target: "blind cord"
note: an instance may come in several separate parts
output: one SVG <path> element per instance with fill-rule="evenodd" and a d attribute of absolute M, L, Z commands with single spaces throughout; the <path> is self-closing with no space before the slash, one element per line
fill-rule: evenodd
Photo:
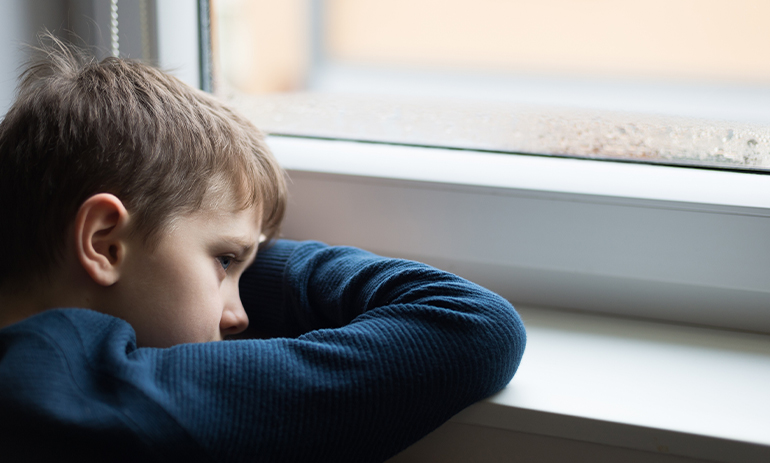
<path fill-rule="evenodd" d="M 110 11 L 110 26 L 111 48 L 111 52 L 113 57 L 119 57 L 119 33 L 118 10 L 118 0 L 111 0 Z"/>

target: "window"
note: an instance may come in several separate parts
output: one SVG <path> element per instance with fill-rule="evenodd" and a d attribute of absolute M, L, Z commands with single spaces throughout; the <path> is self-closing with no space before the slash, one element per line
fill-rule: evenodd
<path fill-rule="evenodd" d="M 340 95 L 240 95 L 235 103 L 263 107 L 251 115 L 259 125 L 277 131 L 270 123 L 283 123 L 281 131 L 302 136 L 269 136 L 268 141 L 292 177 L 290 209 L 284 230 L 287 237 L 356 245 L 385 254 L 415 258 L 461 274 L 506 296 L 515 304 L 564 308 L 770 332 L 770 252 L 766 243 L 770 232 L 770 178 L 761 167 L 720 163 L 729 169 L 698 169 L 631 162 L 608 162 L 550 155 L 533 149 L 535 156 L 499 153 L 513 148 L 480 149 L 487 136 L 476 136 L 473 117 L 483 130 L 499 107 L 486 101 L 456 105 L 441 97 L 425 103 L 430 84 L 405 101 L 389 95 L 355 113 Z M 487 456 L 535 443 L 541 454 L 543 442 L 566 443 L 584 453 L 588 443 L 689 457 L 733 461 L 766 452 L 761 389 L 766 337 L 625 321 L 533 309 L 522 310 L 531 332 L 526 368 L 519 372 L 514 386 L 452 418 L 466 436 L 470 430 Z M 116 11 L 115 0 L 74 0 L 50 9 L 35 9 L 30 1 L 16 0 L 7 13 L 9 42 L 32 37 L 42 22 L 55 29 L 66 19 L 78 35 L 108 54 L 116 44 L 120 54 L 156 62 L 190 84 L 208 88 L 208 42 L 209 1 L 178 0 L 120 0 Z M 730 118 L 762 128 L 762 93 L 758 82 L 744 90 L 746 104 L 719 105 L 717 116 L 735 109 Z M 741 139 L 732 122 L 707 123 L 700 141 Z M 643 95 L 634 114 L 612 115 L 614 123 L 663 109 L 668 102 Z M 575 121 L 568 85 L 564 92 L 540 92 L 565 111 L 559 122 Z M 690 6 L 692 15 L 725 4 L 708 0 L 667 2 L 670 8 Z M 312 9 L 346 2 L 281 0 L 283 7 Z M 582 6 L 588 13 L 623 1 L 577 0 L 563 4 Z M 347 73 L 351 63 L 328 62 L 329 78 Z M 231 55 L 247 67 L 262 62 L 252 53 Z M 765 17 L 760 10 L 746 13 L 746 27 L 732 35 L 751 32 L 751 20 Z M 740 0 L 723 7 L 725 20 L 746 4 Z M 337 130 L 334 140 L 311 136 L 317 128 Z M 628 110 L 623 92 L 599 88 Z M 376 122 L 374 132 L 357 131 L 360 117 Z M 719 377 L 697 395 L 692 393 L 712 371 Z M 694 95 L 711 84 L 674 86 Z M 565 134 L 568 146 L 583 146 L 578 133 Z M 450 445 L 430 455 L 465 455 Z M 255 0 L 238 5 L 237 14 L 266 2 Z M 410 128 L 434 138 L 409 141 Z M 387 84 L 368 73 L 357 83 Z M 588 118 L 590 135 L 607 126 Z M 388 106 L 413 110 L 412 114 L 381 111 Z M 658 1 L 626 3 L 652 9 Z M 731 49 L 720 54 L 735 69 Z M 271 47 L 276 47 L 280 32 L 270 31 Z M 586 370 L 580 360 L 591 357 L 594 368 Z M 277 13 L 266 16 L 269 27 L 281 17 Z M 29 35 L 19 34 L 16 26 L 27 23 Z M 574 362 L 564 361 L 564 349 L 572 350 Z M 455 115 L 455 125 L 447 126 L 445 115 Z M 355 116 L 343 124 L 339 112 Z M 517 117 L 539 117 L 537 110 Z M 512 0 L 478 5 L 515 4 Z M 556 0 L 543 0 L 537 5 L 554 5 Z M 657 163 L 687 163 L 682 158 Z M 379 2 L 396 7 L 403 1 Z M 357 104 L 361 94 L 347 96 Z M 442 438 L 456 441 L 456 432 Z"/>
<path fill-rule="evenodd" d="M 363 95 L 315 94 L 301 89 L 294 93 L 251 95 L 241 92 L 233 99 L 261 128 L 294 136 L 270 136 L 269 142 L 292 176 L 292 199 L 284 231 L 288 238 L 323 240 L 333 244 L 357 245 L 380 253 L 422 260 L 467 277 L 498 292 L 518 304 L 583 310 L 770 332 L 770 295 L 765 275 L 770 274 L 770 253 L 765 243 L 770 233 L 770 176 L 735 171 L 759 168 L 729 164 L 729 170 L 695 169 L 623 162 L 605 162 L 557 156 L 515 156 L 462 144 L 464 124 L 431 125 L 432 120 L 453 113 L 460 118 L 494 111 L 494 104 L 464 103 L 481 111 L 462 112 L 434 99 L 432 105 L 419 96 L 406 101 L 418 115 L 380 111 L 398 99 L 391 95 L 361 102 Z M 199 41 L 198 20 L 180 25 L 180 11 L 158 16 L 158 26 L 174 32 L 179 44 Z M 727 125 L 733 128 L 732 141 L 738 136 L 731 122 L 711 122 L 703 127 L 704 141 L 711 132 L 728 139 Z M 420 127 L 437 128 L 432 140 L 418 142 L 396 138 Z M 377 138 L 361 136 L 362 118 L 381 122 Z M 258 62 L 256 52 L 234 54 L 246 67 Z M 334 2 L 287 3 L 318 8 Z M 221 33 L 212 35 L 215 50 L 222 47 Z M 244 14 L 261 2 L 248 2 L 238 11 Z M 224 15 L 219 2 L 212 2 L 213 15 Z M 614 117 L 649 117 L 642 111 Z M 321 127 L 339 130 L 334 133 L 313 132 Z M 577 113 L 567 107 L 563 122 Z M 360 107 L 344 106 L 348 98 Z M 355 116 L 340 121 L 339 113 Z M 214 53 L 214 61 L 227 59 Z M 568 144 L 580 140 L 566 137 Z"/>
<path fill-rule="evenodd" d="M 767 56 L 770 36 L 763 22 L 770 8 L 763 0 L 726 1 L 658 0 L 650 2 L 603 0 L 450 0 L 395 0 L 258 1 L 214 0 L 215 56 L 220 71 L 217 80 L 219 92 L 233 100 L 262 127 L 274 133 L 542 155 L 556 155 L 758 170 L 770 169 L 770 64 L 756 57 Z"/>
<path fill-rule="evenodd" d="M 342 96 L 297 95 L 240 96 L 236 99 L 262 127 L 287 132 L 296 129 L 301 136 L 270 136 L 267 140 L 292 177 L 291 202 L 284 231 L 287 237 L 356 245 L 386 254 L 419 259 L 460 274 L 501 293 L 515 303 L 565 308 L 757 331 L 770 332 L 770 253 L 766 244 L 770 231 L 770 178 L 758 167 L 725 164 L 731 169 L 698 169 L 631 162 L 608 162 L 556 156 L 517 156 L 459 146 L 484 139 L 463 139 L 459 123 L 450 128 L 432 123 L 432 111 L 469 115 L 443 103 L 423 104 L 419 95 L 406 101 L 420 116 L 411 130 L 436 129 L 432 140 L 391 142 L 407 133 L 408 117 L 381 111 L 382 106 L 367 106 L 339 126 L 338 112 L 352 113 Z M 759 427 L 766 422 L 761 411 L 753 410 L 762 387 L 745 388 L 745 380 L 757 382 L 765 359 L 760 353 L 767 342 L 761 337 L 696 330 L 545 311 L 522 310 L 531 330 L 528 370 L 520 369 L 515 386 L 453 418 L 465 436 L 470 430 L 489 454 L 513 449 L 529 435 L 542 453 L 543 442 L 567 443 L 584 453 L 588 442 L 680 456 L 732 460 L 765 450 Z M 206 41 L 206 2 L 164 0 L 167 9 L 157 8 L 157 45 L 161 65 L 189 82 L 206 87 Z M 377 138 L 357 129 L 357 117 L 381 122 Z M 711 370 L 724 377 L 694 396 L 692 391 Z M 339 140 L 309 136 L 323 123 Z M 128 11 L 134 1 L 119 11 L 121 30 L 131 26 Z M 234 54 L 247 67 L 259 62 L 252 53 Z M 706 133 L 725 134 L 720 121 L 703 126 Z M 564 349 L 575 350 L 572 368 L 565 368 Z M 637 99 L 657 111 L 662 101 L 646 97 Z M 576 0 L 571 3 L 595 7 L 608 3 L 597 0 Z M 494 105 L 486 103 L 469 114 L 493 113 Z M 567 93 L 552 95 L 554 104 L 569 102 Z M 451 445 L 430 455 L 458 454 Z M 591 357 L 594 369 L 584 370 L 579 361 Z M 238 7 L 241 14 L 259 2 L 248 1 Z M 749 123 L 756 114 L 736 112 Z M 560 121 L 572 121 L 576 113 L 568 111 Z M 574 144 L 580 134 L 572 133 L 564 141 Z M 712 5 L 716 2 L 692 1 L 691 6 Z M 611 115 L 615 123 L 633 115 Z M 702 403 L 716 397 L 704 413 Z M 121 32 L 121 50 L 129 46 Z M 382 105 L 392 104 L 391 97 L 379 100 Z M 582 375 L 575 387 L 575 370 Z M 279 4 L 305 5 L 288 0 Z M 751 90 L 747 97 L 762 99 Z"/>

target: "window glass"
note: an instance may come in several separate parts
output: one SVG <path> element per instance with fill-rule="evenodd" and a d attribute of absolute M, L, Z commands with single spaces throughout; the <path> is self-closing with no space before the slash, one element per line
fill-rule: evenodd
<path fill-rule="evenodd" d="M 752 170 L 770 169 L 770 58 L 770 30 L 764 22 L 770 15 L 770 2 L 757 0 L 351 0 L 211 0 L 216 91 L 232 101 L 262 128 L 271 133 L 546 155 L 576 156 Z"/>

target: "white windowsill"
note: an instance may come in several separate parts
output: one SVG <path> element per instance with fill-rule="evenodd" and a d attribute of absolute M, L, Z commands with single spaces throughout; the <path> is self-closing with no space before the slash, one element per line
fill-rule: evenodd
<path fill-rule="evenodd" d="M 471 406 L 453 418 L 453 422 L 563 438 L 665 454 L 728 462 L 770 462 L 770 336 L 691 327 L 541 309 L 519 308 L 528 331 L 528 345 L 519 371 L 506 389 L 486 400 Z"/>
<path fill-rule="evenodd" d="M 382 254 L 416 258 L 467 277 L 504 295 L 518 307 L 528 329 L 528 344 L 521 367 L 508 388 L 456 415 L 450 423 L 551 437 L 665 455 L 724 461 L 751 462 L 770 461 L 770 336 L 556 310 L 527 308 L 526 296 L 535 307 L 549 305 L 758 330 L 769 330 L 765 278 L 751 279 L 770 273 L 765 241 L 770 232 L 770 176 L 628 164 L 329 141 L 270 137 L 268 142 L 292 178 L 285 237 L 360 246 Z"/>

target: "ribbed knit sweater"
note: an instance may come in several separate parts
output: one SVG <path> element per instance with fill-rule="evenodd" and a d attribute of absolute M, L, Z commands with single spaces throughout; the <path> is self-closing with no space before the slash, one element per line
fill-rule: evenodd
<path fill-rule="evenodd" d="M 516 372 L 525 347 L 525 332 L 517 313 L 503 298 L 456 276 L 415 262 L 380 257 L 354 248 L 328 246 L 313 242 L 280 241 L 260 254 L 254 265 L 241 276 L 240 291 L 252 327 L 271 338 L 180 345 L 165 349 L 136 347 L 134 330 L 122 319 L 84 309 L 53 309 L 0 330 L 0 461 L 149 461 L 381 462 L 410 445 L 464 408 L 504 387 Z"/>

